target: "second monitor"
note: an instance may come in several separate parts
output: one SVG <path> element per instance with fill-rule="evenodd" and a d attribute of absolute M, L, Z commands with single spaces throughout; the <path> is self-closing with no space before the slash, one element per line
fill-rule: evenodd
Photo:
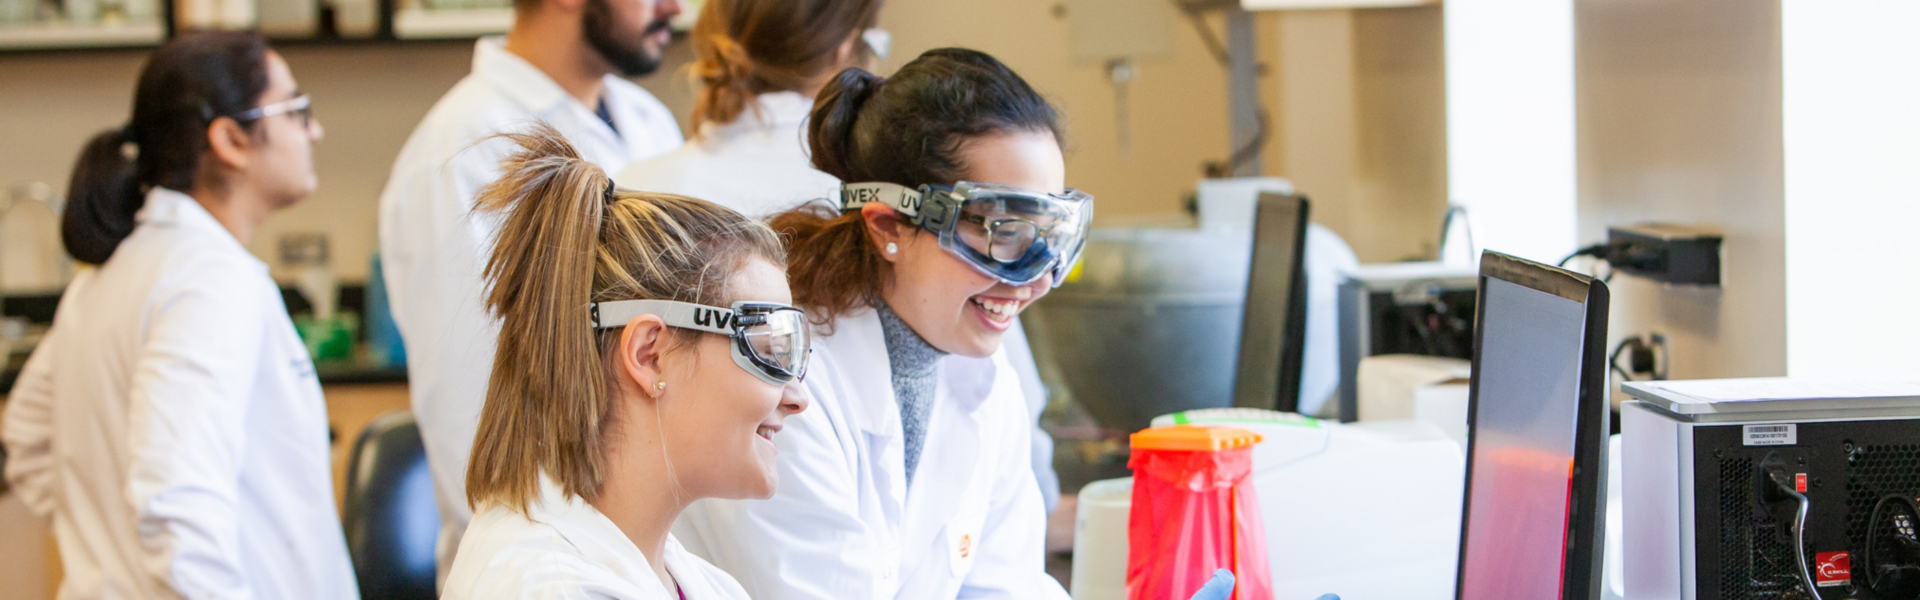
<path fill-rule="evenodd" d="M 1256 210 L 1251 266 L 1244 308 L 1233 399 L 1233 406 L 1294 412 L 1298 410 L 1305 339 L 1306 287 L 1303 259 L 1309 219 L 1309 201 L 1301 196 L 1262 192 Z"/>

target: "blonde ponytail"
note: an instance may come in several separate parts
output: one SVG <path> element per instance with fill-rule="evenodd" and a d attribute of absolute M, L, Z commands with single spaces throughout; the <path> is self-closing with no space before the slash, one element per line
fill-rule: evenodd
<path fill-rule="evenodd" d="M 605 426 L 613 418 L 614 392 L 603 357 L 618 340 L 619 329 L 595 331 L 588 325 L 591 302 L 628 299 L 665 299 L 721 305 L 729 304 L 728 278 L 754 257 L 785 265 L 778 238 L 767 227 L 726 208 L 705 201 L 672 195 L 614 191 L 606 173 L 585 160 L 553 129 L 543 124 L 527 132 L 500 135 L 518 148 L 502 162 L 501 178 L 481 191 L 475 210 L 501 216 L 500 233 L 484 271 L 489 284 L 485 306 L 501 320 L 495 360 L 467 475 L 467 495 L 474 506 L 493 501 L 522 511 L 539 492 L 541 474 L 553 478 L 566 493 L 593 501 L 606 477 Z M 675 330 L 687 340 L 691 333 Z"/>

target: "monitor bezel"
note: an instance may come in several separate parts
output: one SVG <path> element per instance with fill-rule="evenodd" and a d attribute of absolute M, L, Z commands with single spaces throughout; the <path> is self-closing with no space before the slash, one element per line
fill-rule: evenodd
<path fill-rule="evenodd" d="M 1610 431 L 1609 375 L 1605 365 L 1609 292 L 1605 283 L 1589 276 L 1487 250 L 1481 256 L 1468 413 L 1468 432 L 1455 581 L 1455 600 L 1472 600 L 1464 597 L 1468 529 L 1470 525 L 1476 424 L 1479 406 L 1487 279 L 1496 279 L 1582 303 L 1585 312 L 1572 480 L 1560 600 L 1598 600 L 1602 598 L 1605 514 L 1605 481 L 1607 441 Z"/>
<path fill-rule="evenodd" d="M 1237 353 L 1232 403 L 1235 407 L 1268 409 L 1297 413 L 1303 376 L 1307 297 L 1305 253 L 1311 213 L 1311 202 L 1306 196 L 1262 191 L 1256 201 L 1245 298 L 1242 309 L 1241 336 Z M 1277 364 L 1248 365 L 1248 315 L 1254 308 L 1252 294 L 1255 288 L 1255 276 L 1258 272 L 1262 212 L 1281 209 L 1293 214 L 1292 263 L 1288 274 L 1289 282 L 1281 344 Z M 1247 377 L 1273 368 L 1273 378 L 1256 389 Z M 1271 397 L 1265 393 L 1268 382 L 1272 387 Z"/>

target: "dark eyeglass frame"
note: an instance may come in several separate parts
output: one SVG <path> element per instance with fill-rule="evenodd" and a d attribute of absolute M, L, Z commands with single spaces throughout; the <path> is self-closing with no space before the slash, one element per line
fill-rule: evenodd
<path fill-rule="evenodd" d="M 1061 224 L 1057 222 L 1052 225 L 1043 226 L 1031 220 L 1017 217 L 989 219 L 986 215 L 976 214 L 971 214 L 960 217 L 964 221 L 982 226 L 986 231 L 988 248 L 986 254 L 992 259 L 1003 263 L 1018 260 L 1019 256 L 1004 258 L 993 255 L 994 249 L 993 236 L 1001 226 L 1010 223 L 1026 223 L 1034 228 L 1034 240 L 1048 239 L 1049 234 Z"/>

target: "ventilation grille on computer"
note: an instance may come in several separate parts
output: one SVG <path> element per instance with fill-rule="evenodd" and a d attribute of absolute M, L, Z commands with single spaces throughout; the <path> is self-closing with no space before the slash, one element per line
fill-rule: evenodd
<path fill-rule="evenodd" d="M 1721 600 L 1803 600 L 1806 596 L 1795 572 L 1798 568 L 1787 525 L 1753 508 L 1754 459 L 1728 457 L 1720 460 L 1718 478 L 1720 527 L 1719 578 Z"/>
<path fill-rule="evenodd" d="M 1869 519 L 1876 503 L 1886 495 L 1900 495 L 1910 498 L 1920 497 L 1920 445 L 1866 445 L 1856 447 L 1848 458 L 1846 477 L 1849 546 L 1856 557 L 1864 547 Z"/>

